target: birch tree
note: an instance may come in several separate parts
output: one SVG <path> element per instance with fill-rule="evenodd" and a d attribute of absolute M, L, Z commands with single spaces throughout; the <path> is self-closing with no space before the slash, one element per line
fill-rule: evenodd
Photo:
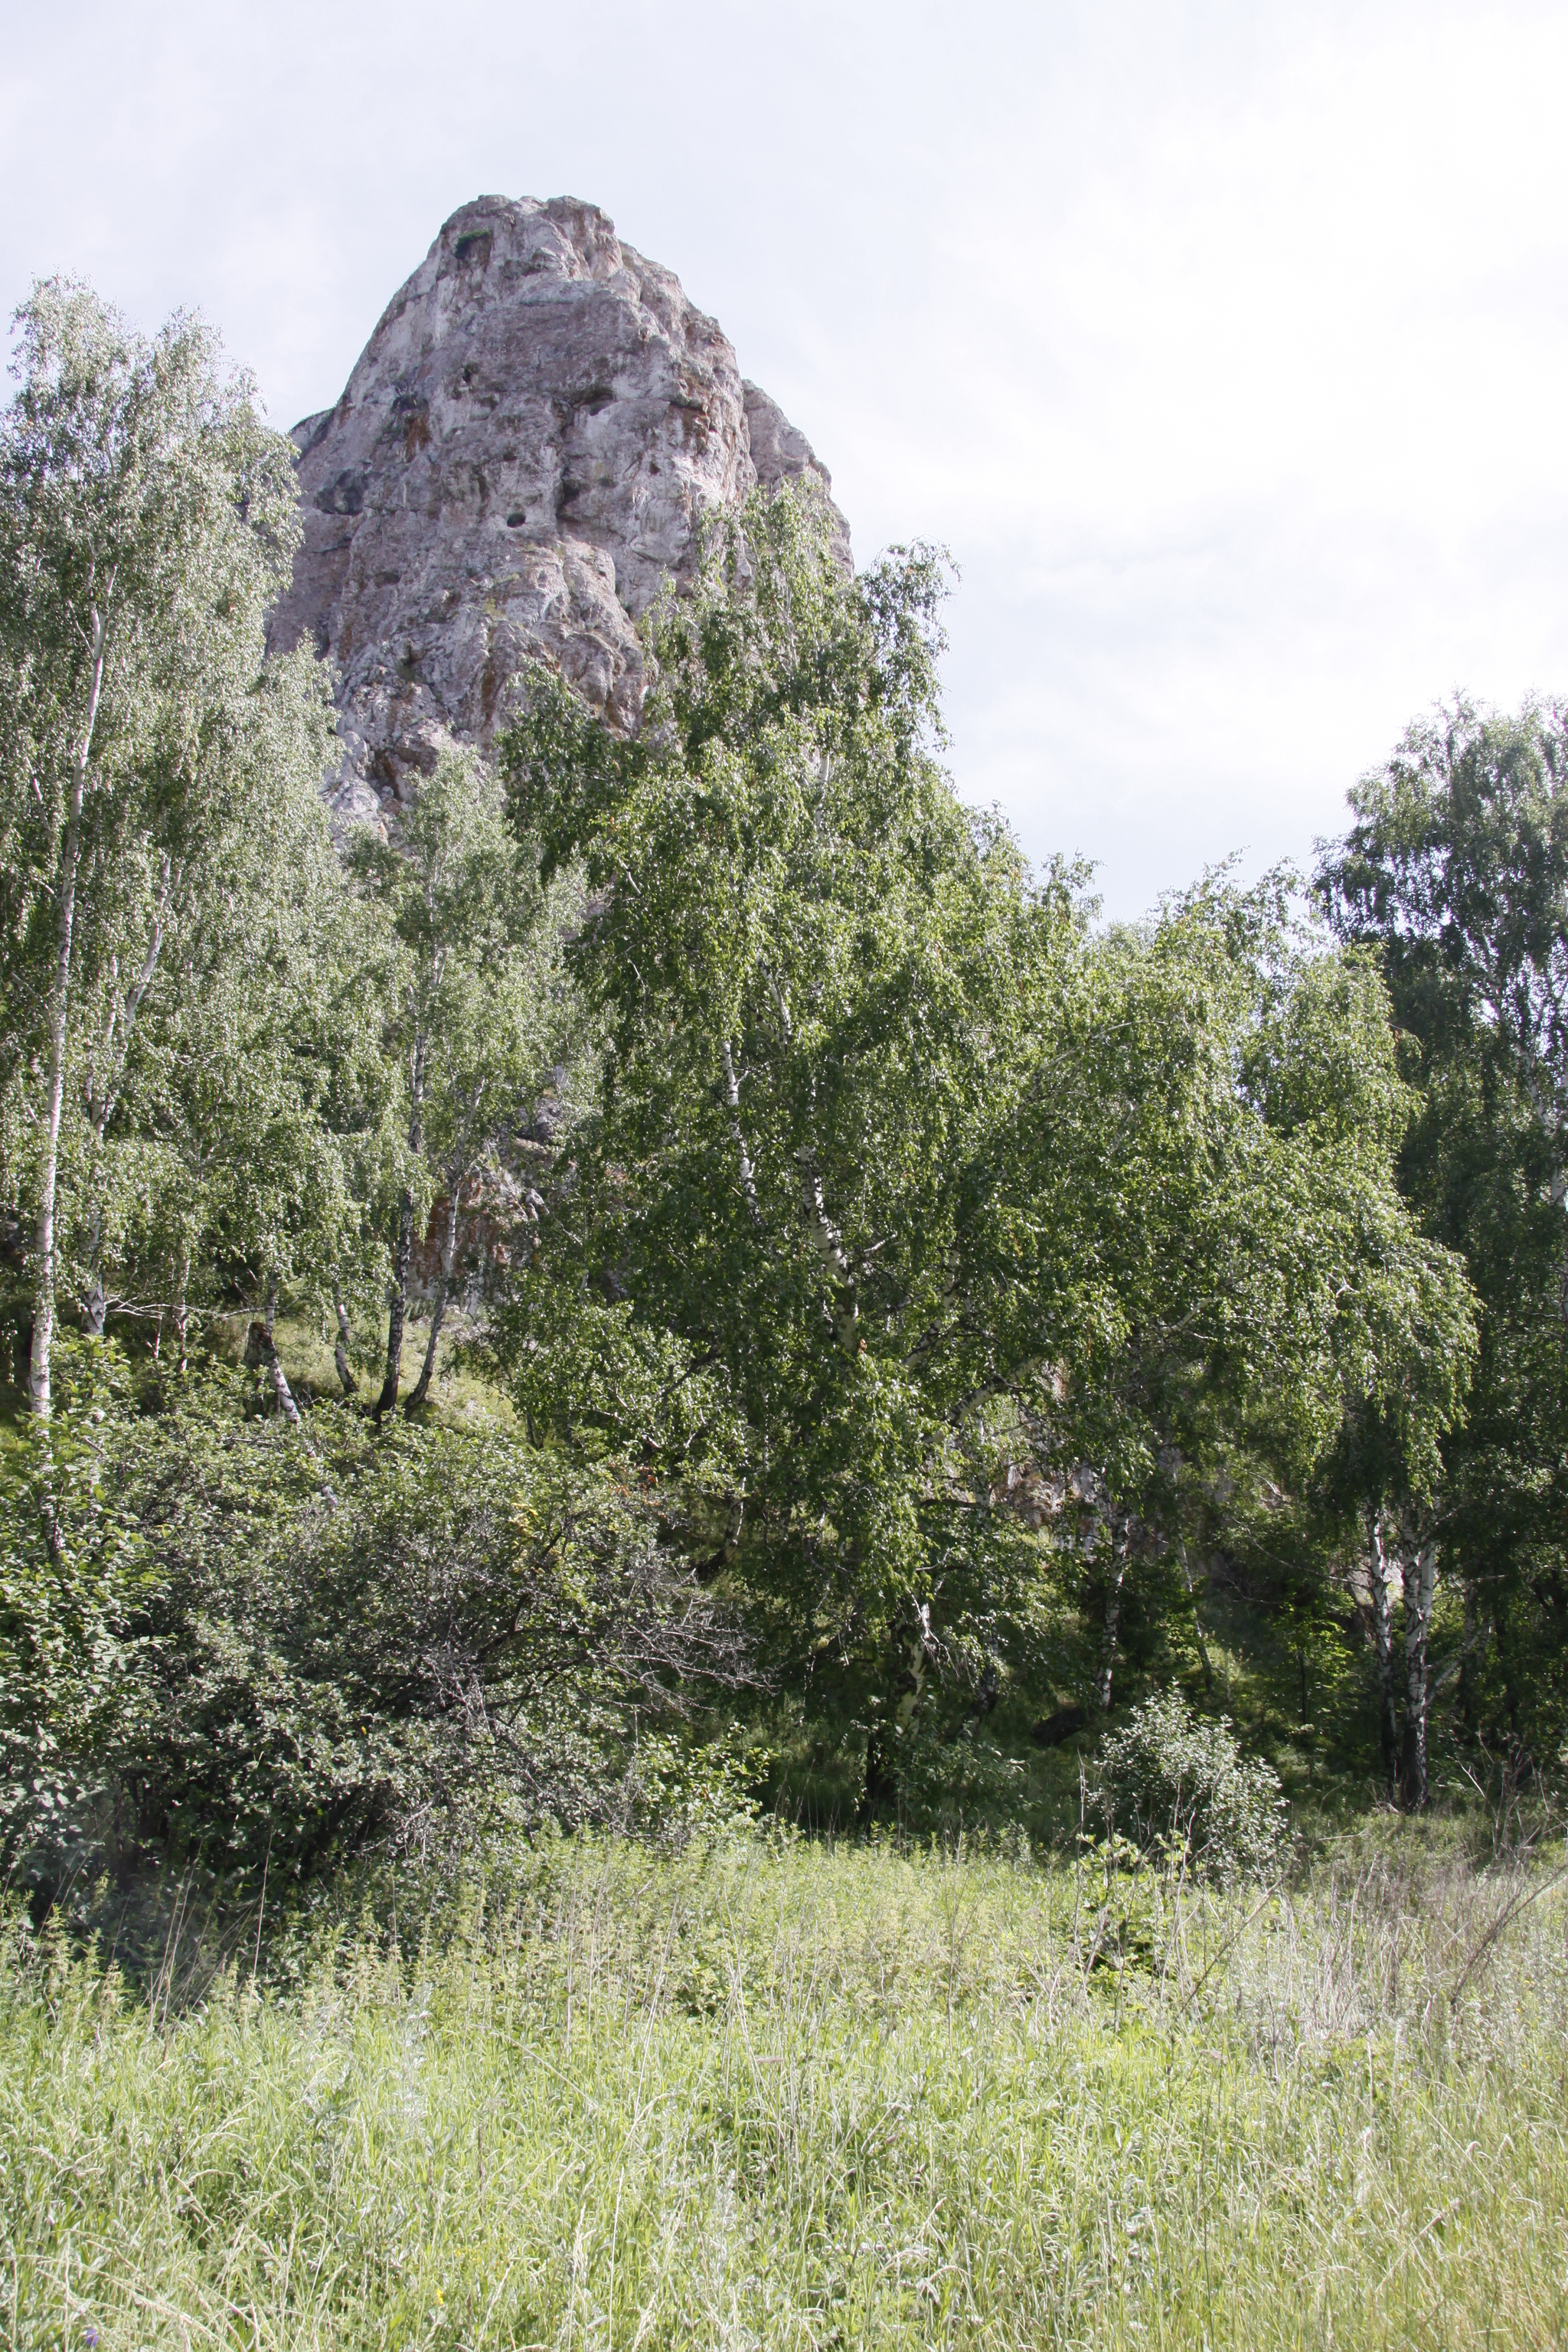
<path fill-rule="evenodd" d="M 131 1056 L 174 935 L 254 769 L 246 746 L 257 721 L 264 615 L 288 576 L 296 533 L 291 446 L 260 423 L 248 379 L 226 369 L 215 336 L 200 320 L 179 315 L 149 341 L 79 284 L 41 283 L 18 314 L 17 394 L 0 425 L 0 850 L 4 850 L 5 1156 L 6 1186 L 32 1229 L 30 1398 L 36 1414 L 48 1416 L 65 1227 L 84 1186 L 100 1193 L 100 1233 L 85 1254 L 101 1270 L 105 1149 Z M 293 772 L 320 753 L 324 730 L 320 697 L 294 696 Z M 99 1274 L 89 1274 L 87 1318 L 100 1323 L 106 1302 Z"/>
<path fill-rule="evenodd" d="M 1005 834 L 960 806 L 939 763 L 940 562 L 916 549 L 848 581 L 810 501 L 784 496 L 715 528 L 695 593 L 665 604 L 648 631 L 654 686 L 637 740 L 612 739 L 546 677 L 505 751 L 514 822 L 554 859 L 582 855 L 591 910 L 571 954 L 605 1030 L 600 1101 L 552 1202 L 542 1270 L 516 1284 L 500 1338 L 523 1409 L 542 1436 L 658 1463 L 683 1485 L 689 1538 L 707 1574 L 743 1574 L 769 1617 L 772 1653 L 864 1722 L 917 1714 L 939 1673 L 980 1686 L 983 1647 L 949 1655 L 994 1609 L 1017 1600 L 1029 1559 L 1016 1526 L 971 1508 L 984 1445 L 972 1402 L 994 1376 L 952 1313 L 952 1257 L 972 1154 L 1006 1077 L 1009 1040 L 1028 966 L 1057 952 L 1071 919 L 1062 887 L 1033 888 Z"/>
<path fill-rule="evenodd" d="M 1140 934 L 1091 938 L 1065 869 L 1032 880 L 1003 830 L 962 806 L 940 765 L 938 564 L 919 550 L 846 581 L 807 499 L 755 501 L 715 535 L 697 589 L 657 615 L 648 635 L 655 684 L 638 740 L 611 739 L 544 679 L 507 749 L 514 818 L 553 855 L 582 854 L 593 911 L 572 954 L 605 1024 L 602 1098 L 553 1208 L 543 1267 L 515 1285 L 500 1347 L 530 1423 L 576 1448 L 618 1448 L 686 1482 L 689 1540 L 710 1575 L 733 1575 L 752 1595 L 775 1664 L 866 1731 L 868 1792 L 883 1789 L 900 1738 L 934 1703 L 984 1709 L 1031 1643 L 1058 1535 L 1030 1529 L 1005 1500 L 1020 1450 L 1037 1456 L 1061 1526 L 1082 1526 L 1098 1637 L 1091 1694 L 1111 1702 L 1123 1599 L 1137 1566 L 1177 1559 L 1193 1465 L 1213 1465 L 1226 1416 L 1298 1466 L 1333 1437 L 1357 1345 L 1378 1365 L 1403 1345 L 1423 1281 L 1448 1278 L 1441 1251 L 1429 1266 L 1392 1185 L 1389 1125 L 1309 1115 L 1304 1069 L 1274 1014 L 1302 977 L 1270 976 L 1267 915 L 1236 892 L 1212 891 Z M 1345 1039 L 1368 1007 L 1323 991 L 1297 1028 Z M 1402 1256 L 1398 1312 L 1377 1307 L 1370 1226 Z"/>
<path fill-rule="evenodd" d="M 1336 930 L 1377 956 L 1404 1041 L 1415 1111 L 1399 1153 L 1401 1188 L 1429 1232 L 1462 1255 L 1479 1307 L 1479 1345 L 1467 1412 L 1444 1443 L 1437 1475 L 1415 1494 L 1398 1447 L 1369 1451 L 1367 1554 L 1373 1591 L 1388 1583 L 1389 1652 L 1402 1631 L 1404 1660 L 1387 1669 L 1399 1689 L 1381 1708 L 1405 1802 L 1425 1801 L 1427 1715 L 1434 1687 L 1458 1685 L 1466 1730 L 1491 1746 L 1561 1740 L 1568 1717 L 1563 1696 L 1563 1461 L 1568 1432 L 1568 717 L 1559 706 L 1536 702 L 1508 717 L 1459 698 L 1411 726 L 1391 757 L 1352 793 L 1352 826 L 1322 857 L 1318 883 Z M 1445 1627 L 1445 1587 L 1463 1595 Z"/>
<path fill-rule="evenodd" d="M 424 1360 L 405 1409 L 412 1415 L 427 1397 L 444 1321 L 454 1286 L 465 1188 L 508 1146 L 531 1104 L 580 1050 L 577 1012 L 562 964 L 562 940 L 576 894 L 569 875 L 542 890 L 534 860 L 521 856 L 503 820 L 499 785 L 475 758 L 454 753 L 445 756 L 404 818 L 395 845 L 365 835 L 351 850 L 351 868 L 363 898 L 382 912 L 393 941 L 382 1006 L 384 1045 L 398 1068 L 405 1122 L 392 1218 L 384 1372 L 375 1408 L 379 1418 L 397 1402 L 413 1255 L 435 1205 L 440 1212 L 440 1251 Z"/>
<path fill-rule="evenodd" d="M 1110 1706 L 1124 1613 L 1142 1575 L 1158 1608 L 1192 1585 L 1188 1559 L 1231 1537 L 1240 1492 L 1304 1493 L 1339 1441 L 1348 1396 L 1371 1398 L 1425 1465 L 1462 1396 L 1471 1333 L 1467 1286 L 1457 1260 L 1422 1234 L 1397 1195 L 1394 1159 L 1408 1112 L 1380 981 L 1365 961 L 1334 955 L 1291 921 L 1282 877 L 1246 893 L 1217 877 L 1168 905 L 1154 920 L 1092 940 L 1040 1002 L 1016 1099 L 986 1159 L 973 1239 L 973 1297 L 1010 1351 L 1021 1353 L 1031 1332 L 1053 1373 L 1037 1423 L 1065 1493 L 1061 1525 L 1083 1558 L 1094 1701 Z"/>

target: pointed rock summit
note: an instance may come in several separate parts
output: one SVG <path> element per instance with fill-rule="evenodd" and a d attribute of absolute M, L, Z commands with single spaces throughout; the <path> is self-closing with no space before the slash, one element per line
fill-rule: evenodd
<path fill-rule="evenodd" d="M 337 821 L 377 820 L 389 800 L 408 798 L 447 740 L 485 743 L 507 715 L 510 680 L 527 658 L 545 656 L 618 729 L 637 725 L 645 680 L 634 625 L 667 579 L 690 577 L 702 514 L 800 475 L 829 476 L 768 395 L 742 379 L 730 341 L 687 298 L 675 276 L 623 245 L 603 212 L 568 198 L 542 203 L 485 196 L 458 210 L 384 314 L 337 404 L 295 427 L 305 532 L 289 591 L 273 615 L 273 644 L 287 648 L 305 638 L 340 671 L 342 765 L 326 788 Z M 848 530 L 835 509 L 844 562 L 849 562 Z"/>

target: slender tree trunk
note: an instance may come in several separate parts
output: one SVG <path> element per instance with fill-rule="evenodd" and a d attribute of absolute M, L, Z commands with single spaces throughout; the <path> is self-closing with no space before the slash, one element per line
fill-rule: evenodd
<path fill-rule="evenodd" d="M 83 1302 L 89 1337 L 102 1338 L 106 1325 L 108 1296 L 102 1275 L 103 1213 L 100 1198 L 91 1211 L 89 1252 L 92 1276 Z M 93 1176 L 95 1188 L 100 1184 L 102 1172 L 99 1163 L 102 1142 L 102 1129 L 96 1132 Z"/>
<path fill-rule="evenodd" d="M 906 1728 L 913 1722 L 922 1705 L 929 1664 L 938 1653 L 932 1633 L 929 1603 L 920 1603 L 916 1610 L 916 1629 L 910 1643 L 910 1658 L 897 1715 L 900 1726 Z"/>
<path fill-rule="evenodd" d="M 892 1759 L 892 1733 L 889 1726 L 879 1719 L 872 1725 L 868 1738 L 865 1778 L 859 1817 L 863 1822 L 870 1821 L 897 1795 L 897 1779 Z"/>
<path fill-rule="evenodd" d="M 396 1403 L 406 1309 L 407 1286 L 414 1235 L 415 1194 L 410 1184 L 400 1196 L 392 1280 L 388 1292 L 389 1318 L 384 1378 L 374 1412 L 377 1423 Z M 414 1055 L 412 1104 L 408 1145 L 411 1158 L 418 1159 L 423 1148 L 422 1108 L 425 1045 L 422 1035 L 416 1042 Z"/>
<path fill-rule="evenodd" d="M 89 1336 L 100 1339 L 105 1331 L 109 1297 L 103 1275 L 102 1261 L 104 1219 L 101 1194 L 103 1177 L 101 1163 L 104 1127 L 94 1122 L 93 1184 L 100 1196 L 91 1212 L 89 1251 L 92 1275 L 83 1303 Z"/>
<path fill-rule="evenodd" d="M 268 1280 L 265 1296 L 263 1322 L 267 1341 L 270 1349 L 273 1341 L 279 1290 L 279 1277 L 274 1273 Z"/>
<path fill-rule="evenodd" d="M 1177 1550 L 1179 1561 L 1194 1613 L 1194 1630 L 1205 1686 L 1205 1693 L 1212 1696 L 1214 1680 L 1212 1664 L 1198 1613 L 1196 1588 L 1188 1559 L 1187 1550 L 1184 1540 L 1178 1540 Z"/>
<path fill-rule="evenodd" d="M 320 1468 L 320 1455 L 316 1444 L 306 1429 L 279 1359 L 268 1323 L 258 1318 L 249 1324 L 246 1354 L 247 1362 L 266 1367 L 269 1375 L 279 1411 L 300 1437 L 303 1448 Z M 337 1497 L 323 1475 L 321 1492 L 330 1509 L 336 1507 Z"/>
<path fill-rule="evenodd" d="M 106 622 L 97 608 L 92 612 L 91 678 L 88 711 L 70 789 L 58 906 L 56 957 L 48 1003 L 49 1090 L 35 1235 L 34 1322 L 29 1376 L 30 1406 L 35 1414 L 47 1420 L 52 1410 L 51 1380 L 56 1298 L 56 1255 L 55 1226 L 59 1139 L 63 1111 L 77 884 L 80 859 L 82 811 L 93 735 L 101 694 L 106 645 Z"/>
<path fill-rule="evenodd" d="M 1393 1570 L 1386 1556 L 1379 1512 L 1374 1508 L 1369 1511 L 1369 1567 L 1377 1675 L 1380 1752 L 1385 1775 L 1392 1784 L 1395 1774 L 1399 1744 L 1395 1701 L 1393 1638 Z"/>
<path fill-rule="evenodd" d="M 428 1339 L 419 1377 L 404 1405 L 406 1417 L 412 1418 L 426 1400 L 434 1372 L 437 1345 L 443 1323 L 455 1262 L 458 1215 L 458 1182 L 453 1181 L 449 1194 L 441 1268 L 433 1302 Z"/>
<path fill-rule="evenodd" d="M 1399 1779 L 1401 1805 L 1408 1812 L 1423 1809 L 1427 1798 L 1427 1721 L 1429 1682 L 1428 1643 L 1437 1581 L 1437 1549 L 1431 1539 L 1417 1547 L 1413 1538 L 1405 1549 L 1405 1710 Z"/>
<path fill-rule="evenodd" d="M 118 1102 L 140 1007 L 153 979 L 159 962 L 173 883 L 172 863 L 165 856 L 161 892 L 153 920 L 148 952 L 121 1007 L 112 1010 L 102 1045 L 102 1079 L 89 1062 L 84 1091 L 83 1108 L 92 1143 L 90 1184 L 94 1195 L 89 1252 L 92 1278 L 84 1301 L 89 1334 L 96 1338 L 103 1337 L 109 1299 L 102 1269 L 106 1181 L 103 1159 L 107 1129 Z"/>
<path fill-rule="evenodd" d="M 353 1396 L 357 1391 L 357 1382 L 350 1367 L 349 1349 L 352 1345 L 352 1332 L 339 1282 L 334 1278 L 333 1299 L 337 1326 L 337 1335 L 334 1349 L 335 1368 L 345 1396 Z"/>
<path fill-rule="evenodd" d="M 917 1604 L 907 1666 L 897 1681 L 897 1696 L 885 1715 L 879 1715 L 868 1734 L 864 1789 L 859 1811 L 860 1820 L 868 1822 L 898 1796 L 898 1778 L 896 1765 L 898 1737 L 910 1729 L 922 1706 L 930 1665 L 938 1658 L 938 1647 L 931 1630 L 930 1603 Z"/>
<path fill-rule="evenodd" d="M 377 1421 L 395 1404 L 400 1377 L 408 1276 L 412 1252 L 414 1204 L 412 1193 L 405 1192 L 400 1199 L 397 1235 L 394 1257 L 393 1276 L 388 1292 L 389 1318 L 384 1376 L 374 1412 Z"/>
<path fill-rule="evenodd" d="M 1111 1517 L 1112 1549 L 1102 1621 L 1101 1659 L 1097 1688 L 1098 1703 L 1102 1713 L 1109 1713 L 1110 1707 L 1121 1600 L 1131 1539 L 1131 1520 L 1114 1513 Z"/>
<path fill-rule="evenodd" d="M 809 1234 L 822 1263 L 829 1288 L 828 1315 L 840 1347 L 847 1355 L 856 1356 L 859 1347 L 858 1287 L 853 1267 L 843 1244 L 842 1234 L 826 1211 L 823 1181 L 816 1167 L 814 1150 L 805 1149 L 795 1155 L 801 1173 L 803 1208 Z"/>
<path fill-rule="evenodd" d="M 756 1187 L 754 1167 L 748 1151 L 740 1116 L 740 1089 L 730 1039 L 721 1040 L 721 1056 L 731 1129 L 737 1157 L 740 1178 L 751 1221 L 759 1230 L 762 1226 L 763 1218 Z"/>
<path fill-rule="evenodd" d="M 178 1346 L 176 1373 L 182 1377 L 187 1370 L 189 1310 L 187 1302 L 190 1270 L 190 1254 L 188 1248 L 182 1255 L 178 1278 L 176 1297 L 174 1303 L 174 1317 Z"/>

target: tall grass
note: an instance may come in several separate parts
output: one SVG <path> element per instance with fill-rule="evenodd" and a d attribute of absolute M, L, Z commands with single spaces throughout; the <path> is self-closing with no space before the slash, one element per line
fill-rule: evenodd
<path fill-rule="evenodd" d="M 1221 1896 L 1163 1881 L 980 1856 L 748 1841 L 665 1857 L 624 1842 L 559 1843 L 453 1898 L 393 1889 L 398 1916 L 289 1936 L 239 1951 L 193 2001 L 163 1979 L 136 1993 L 110 1969 L 13 1933 L 0 1972 L 1 2341 L 108 2347 L 798 2347 L 1135 2345 L 1512 2347 L 1558 2345 L 1568 2327 L 1568 1907 L 1551 1872 L 1507 1861 L 1485 1869 L 1414 1836 L 1342 1847 L 1293 1890 Z"/>

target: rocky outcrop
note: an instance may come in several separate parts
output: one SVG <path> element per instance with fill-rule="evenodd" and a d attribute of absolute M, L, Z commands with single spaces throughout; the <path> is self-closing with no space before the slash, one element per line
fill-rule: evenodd
<path fill-rule="evenodd" d="M 606 216 L 589 205 L 482 197 L 457 211 L 381 319 L 338 404 L 295 427 L 305 529 L 290 590 L 272 617 L 274 645 L 310 642 L 340 672 L 342 763 L 327 792 L 339 821 L 376 820 L 391 800 L 408 798 L 447 740 L 486 743 L 507 715 L 515 675 L 531 656 L 549 659 L 615 727 L 636 727 L 645 685 L 635 624 L 667 580 L 690 576 L 703 512 L 804 474 L 829 481 L 808 445 L 765 394 L 743 381 L 723 332 L 690 303 L 674 276 L 622 244 Z M 842 560 L 849 562 L 847 529 L 835 509 Z"/>

